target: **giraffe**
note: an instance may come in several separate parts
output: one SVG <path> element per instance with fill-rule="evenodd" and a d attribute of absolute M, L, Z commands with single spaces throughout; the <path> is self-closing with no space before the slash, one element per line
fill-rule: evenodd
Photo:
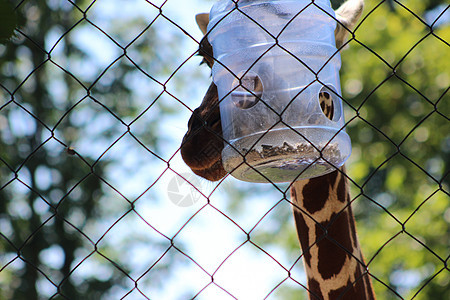
<path fill-rule="evenodd" d="M 333 172 L 313 179 L 296 181 L 291 184 L 291 199 L 297 233 L 304 259 L 304 266 L 307 277 L 307 283 L 309 299 L 317 299 L 332 300 L 336 299 L 363 300 L 375 299 L 369 272 L 361 251 L 356 232 L 355 222 L 351 207 L 351 200 L 345 166 Z M 182 141 L 181 150 L 182 158 L 194 173 L 210 181 L 217 181 L 228 175 L 222 165 L 221 154 L 224 144 L 222 135 L 217 87 L 212 82 L 199 107 L 194 110 L 188 124 L 188 129 Z M 335 31 L 336 47 L 341 50 L 351 29 L 355 26 L 362 13 L 364 5 L 364 0 L 349 0 L 336 10 L 336 17 L 339 22 Z M 195 19 L 204 36 L 199 45 L 199 53 L 203 58 L 203 62 L 211 68 L 214 63 L 212 46 L 207 39 L 207 27 L 209 20 L 209 14 L 198 14 Z M 329 95 L 325 94 L 319 97 L 321 107 L 325 114 L 331 119 L 333 110 L 330 106 Z"/>

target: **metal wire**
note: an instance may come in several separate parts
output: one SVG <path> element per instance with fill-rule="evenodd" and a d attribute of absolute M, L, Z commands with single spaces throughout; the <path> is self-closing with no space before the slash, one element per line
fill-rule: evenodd
<path fill-rule="evenodd" d="M 113 286 L 125 285 L 120 292 L 112 295 L 109 291 L 97 296 L 125 299 L 153 299 L 152 293 L 147 290 L 147 281 L 166 276 L 174 257 L 179 257 L 200 270 L 209 280 L 187 298 L 201 298 L 209 287 L 214 286 L 234 300 L 240 297 L 226 288 L 227 284 L 215 279 L 218 273 L 243 247 L 250 246 L 279 266 L 281 279 L 270 288 L 265 298 L 270 299 L 288 282 L 299 290 L 308 291 L 306 283 L 292 275 L 294 269 L 301 268 L 302 252 L 290 266 L 280 262 L 268 247 L 255 240 L 256 232 L 275 210 L 284 204 L 294 205 L 289 199 L 287 188 L 274 185 L 279 198 L 249 230 L 239 224 L 235 216 L 210 199 L 218 193 L 223 180 L 208 194 L 192 182 L 190 186 L 200 194 L 204 203 L 170 236 L 138 207 L 148 195 L 157 189 L 163 177 L 169 174 L 191 180 L 173 164 L 179 149 L 167 157 L 156 145 L 143 140 L 137 128 L 147 115 L 160 113 L 159 103 L 169 96 L 186 110 L 192 112 L 191 105 L 184 102 L 168 86 L 182 71 L 189 62 L 197 60 L 196 53 L 189 53 L 164 81 L 133 57 L 132 49 L 159 21 L 174 28 L 193 44 L 199 43 L 192 34 L 191 28 L 183 28 L 166 10 L 167 2 L 145 1 L 159 13 L 142 28 L 135 28 L 138 33 L 125 46 L 90 16 L 97 2 L 67 1 L 68 10 L 82 15 L 71 23 L 61 23 L 60 28 L 66 28 L 49 49 L 44 38 L 38 39 L 38 34 L 27 31 L 28 27 L 18 28 L 16 37 L 11 43 L 31 49 L 38 54 L 34 64 L 20 80 L 7 72 L 5 65 L 0 65 L 2 71 L 0 114 L 11 123 L 11 111 L 20 111 L 23 117 L 32 120 L 37 126 L 34 136 L 14 137 L 15 145 L 4 142 L 8 138 L 4 132 L 1 147 L 30 148 L 17 157 L 10 150 L 0 153 L 0 190 L 2 205 L 0 212 L 0 250 L 5 254 L 0 261 L 0 279 L 22 278 L 22 285 L 8 288 L 8 294 L 0 294 L 0 298 L 10 296 L 24 286 L 31 270 L 37 273 L 36 277 L 53 288 L 49 295 L 39 290 L 39 286 L 29 289 L 28 299 L 75 299 L 79 297 L 66 289 L 67 282 L 89 280 L 80 276 L 78 271 L 95 260 L 105 261 L 115 272 L 110 278 Z M 429 285 L 440 277 L 449 278 L 448 254 L 434 249 L 424 237 L 409 229 L 409 224 L 437 194 L 448 196 L 448 168 L 440 178 L 433 174 L 405 150 L 407 139 L 433 117 L 438 116 L 448 121 L 444 105 L 448 105 L 448 86 L 437 101 L 430 98 L 399 72 L 399 68 L 426 39 L 433 39 L 448 47 L 448 41 L 438 33 L 434 23 L 429 24 L 407 4 L 396 0 L 392 5 L 408 13 L 408 18 L 420 21 L 429 31 L 419 40 L 395 63 L 390 62 L 360 39 L 364 32 L 363 23 L 375 15 L 384 1 L 370 9 L 346 44 L 357 44 L 375 56 L 390 72 L 357 106 L 342 98 L 355 114 L 347 123 L 359 122 L 383 137 L 384 141 L 395 148 L 394 152 L 384 157 L 363 180 L 352 179 L 352 173 L 346 174 L 359 194 L 353 196 L 352 204 L 364 198 L 402 228 L 385 241 L 380 240 L 376 251 L 367 260 L 370 268 L 376 265 L 382 253 L 396 250 L 391 247 L 394 241 L 406 236 L 413 240 L 435 258 L 437 266 L 425 280 L 416 286 L 411 299 L 420 297 Z M 385 88 L 387 82 L 393 79 L 399 80 L 433 108 L 428 114 L 424 115 L 399 142 L 361 113 L 376 92 Z M 390 169 L 390 163 L 401 156 L 415 167 L 415 173 L 425 175 L 423 182 L 432 182 L 437 188 L 424 196 L 406 217 L 402 217 L 366 192 L 369 185 L 377 183 L 377 175 Z M 180 236 L 200 214 L 220 214 L 244 237 L 212 271 L 198 262 L 181 241 Z M 112 43 L 120 53 L 90 82 L 78 76 L 71 68 L 55 59 L 57 48 L 81 25 L 97 32 Z M 97 96 L 100 83 L 122 60 L 126 60 L 129 68 L 139 72 L 148 81 L 161 88 L 142 110 L 130 117 L 124 117 L 114 105 Z M 72 146 L 71 141 L 62 134 L 63 123 L 88 103 L 119 124 L 120 134 L 94 159 Z M 136 196 L 129 196 L 113 183 L 108 168 L 102 168 L 102 162 L 111 160 L 110 154 L 122 144 L 131 142 L 163 166 L 150 184 Z M 132 217 L 144 225 L 147 232 L 158 236 L 159 241 L 153 245 L 159 252 L 152 264 L 146 266 L 138 275 L 124 263 L 128 258 L 109 251 L 103 244 L 116 237 L 115 229 Z M 72 103 L 68 102 L 58 117 L 42 119 L 42 109 L 55 110 L 60 109 L 49 101 L 44 106 L 34 103 L 26 91 L 49 83 L 36 80 L 41 72 L 51 72 L 49 67 L 55 67 L 84 94 Z M 74 195 L 91 181 L 97 182 L 92 193 L 82 197 L 91 197 L 90 201 L 97 201 L 97 194 L 104 193 L 122 200 L 123 206 L 113 217 L 107 216 L 102 234 L 94 238 L 86 224 L 71 215 L 71 211 L 79 210 L 82 214 L 95 213 L 81 207 Z M 76 161 L 68 172 L 78 172 L 62 195 L 56 196 L 36 184 L 35 174 L 27 175 L 35 161 L 44 160 L 55 167 L 59 162 L 52 163 L 51 148 L 64 149 L 67 157 L 73 157 Z M 69 239 L 70 235 L 76 236 L 74 244 L 83 255 L 66 259 L 59 268 L 47 265 L 38 256 L 47 247 L 38 245 L 41 240 L 46 240 L 46 231 L 60 228 L 62 232 L 55 232 L 53 238 Z M 378 288 L 388 290 L 391 299 L 406 299 L 404 293 L 380 274 L 368 271 Z M 21 200 L 30 212 L 21 217 L 8 215 L 12 205 L 7 197 Z M 25 19 L 33 17 L 32 11 L 37 3 L 25 0 L 17 4 L 16 11 L 25 11 Z M 19 218 L 26 220 L 27 230 L 15 228 L 11 225 Z M 444 131 L 440 133 L 431 132 L 444 144 L 449 135 Z M 436 239 L 448 239 L 449 227 L 436 234 Z M 36 212 L 38 205 L 45 205 L 45 214 Z M 65 247 L 63 241 L 55 240 L 48 243 Z M 429 220 L 424 226 L 432 226 L 436 220 Z M 92 204 L 95 210 L 109 210 Z M 203 149 L 207 153 L 218 149 Z M 422 270 L 429 262 L 423 261 Z M 50 20 L 57 24 L 63 20 Z M 448 11 L 448 6 L 438 18 Z M 370 221 L 375 215 L 365 219 Z"/>

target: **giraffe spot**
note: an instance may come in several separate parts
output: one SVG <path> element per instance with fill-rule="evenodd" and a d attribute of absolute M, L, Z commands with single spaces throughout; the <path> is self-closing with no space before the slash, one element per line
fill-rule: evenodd
<path fill-rule="evenodd" d="M 323 222 L 319 224 L 316 224 L 316 236 L 319 241 L 317 244 L 318 250 L 318 269 L 323 279 L 329 279 L 340 273 L 344 265 L 346 258 L 351 256 L 352 250 L 353 249 L 352 240 L 349 227 L 349 221 L 348 212 L 344 210 L 337 218 L 335 213 L 331 218 L 331 222 Z M 322 228 L 328 228 L 327 235 Z"/>
<path fill-rule="evenodd" d="M 324 299 L 323 295 L 321 291 L 319 282 L 314 279 L 311 278 L 309 279 L 308 280 L 309 298 L 312 300 L 312 299 L 316 299 L 320 300 Z"/>
<path fill-rule="evenodd" d="M 312 214 L 320 210 L 324 207 L 329 196 L 330 191 L 334 185 L 336 180 L 338 171 L 336 171 L 325 175 L 310 179 L 308 183 L 304 187 L 302 191 L 303 197 L 303 206 L 308 212 Z M 325 181 L 328 184 L 323 185 Z"/>
<path fill-rule="evenodd" d="M 347 202 L 351 199 L 349 199 L 349 194 L 347 193 L 346 186 L 346 180 L 347 180 L 344 175 L 340 174 L 339 178 L 340 178 L 337 189 L 338 200 L 342 202 L 343 203 Z"/>
<path fill-rule="evenodd" d="M 338 100 L 339 102 L 339 97 L 337 93 L 335 88 L 331 85 L 326 85 L 328 86 L 323 86 L 319 92 L 318 98 L 320 106 L 321 109 L 323 113 L 328 119 L 332 121 L 337 121 L 340 117 L 339 113 L 337 115 L 339 105 Z"/>
<path fill-rule="evenodd" d="M 337 178 L 338 180 L 339 171 L 335 171 L 331 173 L 330 173 L 324 176 L 328 176 L 328 183 L 330 187 L 333 187 L 335 185 Z"/>
<path fill-rule="evenodd" d="M 294 201 L 297 205 L 297 197 L 296 190 L 293 186 L 291 189 L 291 197 L 292 201 Z"/>
<path fill-rule="evenodd" d="M 331 95 L 327 92 L 321 92 L 319 95 L 320 106 L 323 112 L 331 121 L 333 117 L 333 108 L 334 110 L 333 104 L 331 101 Z"/>
<path fill-rule="evenodd" d="M 349 280 L 346 285 L 341 287 L 341 288 L 334 290 L 332 290 L 329 294 L 329 299 L 353 300 L 358 299 L 365 299 L 365 294 L 363 290 L 358 290 Z"/>
<path fill-rule="evenodd" d="M 309 239 L 309 230 L 301 212 L 298 209 L 294 208 L 294 219 L 296 224 L 298 237 L 303 251 L 303 255 L 305 262 L 308 266 L 311 266 L 311 255 L 309 250 L 310 246 Z"/>
<path fill-rule="evenodd" d="M 353 294 L 356 294 L 358 299 L 376 300 L 375 299 L 375 298 L 371 284 L 370 279 L 368 274 L 363 274 L 362 270 L 363 270 L 361 266 L 358 266 L 355 272 L 355 274 L 356 282 L 354 282 L 352 288 L 355 292 L 348 291 L 349 295 L 347 297 L 347 292 L 340 298 L 338 299 L 354 299 L 356 298 L 351 298 Z"/>

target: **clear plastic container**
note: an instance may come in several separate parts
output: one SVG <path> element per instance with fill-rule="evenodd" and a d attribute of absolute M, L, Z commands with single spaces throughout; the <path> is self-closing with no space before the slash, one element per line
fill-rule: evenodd
<path fill-rule="evenodd" d="M 213 79 L 218 88 L 223 133 L 225 145 L 222 155 L 224 168 L 238 179 L 254 182 L 289 182 L 293 180 L 315 177 L 331 172 L 342 166 L 351 153 L 350 137 L 345 133 L 339 78 L 340 56 L 335 46 L 334 33 L 336 24 L 333 11 L 328 0 L 282 0 L 276 1 L 240 0 L 237 5 L 231 0 L 217 2 L 212 8 L 208 28 L 208 39 L 212 45 L 214 53 Z"/>

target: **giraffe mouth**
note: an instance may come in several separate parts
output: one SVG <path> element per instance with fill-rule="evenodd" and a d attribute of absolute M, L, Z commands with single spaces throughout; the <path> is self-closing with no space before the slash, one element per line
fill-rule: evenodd
<path fill-rule="evenodd" d="M 221 155 L 224 145 L 222 136 L 222 132 L 220 114 L 218 114 L 210 118 L 204 123 L 199 121 L 197 115 L 193 115 L 194 120 L 190 120 L 190 128 L 184 137 L 181 147 L 181 154 L 184 161 L 191 169 L 195 174 L 211 181 L 217 181 L 224 177 L 227 173 L 223 168 Z"/>
<path fill-rule="evenodd" d="M 200 138 L 195 136 L 193 137 L 186 135 L 185 138 L 186 139 L 181 148 L 181 154 L 184 161 L 191 169 L 195 174 L 211 181 L 217 181 L 223 178 L 228 173 L 223 169 L 221 153 L 223 147 L 223 142 L 216 137 L 215 139 L 208 135 L 210 139 L 208 143 L 204 143 L 194 142 Z"/>
<path fill-rule="evenodd" d="M 205 168 L 201 168 L 197 169 L 191 167 L 191 169 L 195 174 L 204 178 L 210 181 L 217 181 L 223 178 L 227 173 L 224 169 L 222 163 L 222 161 L 221 156 L 219 159 L 212 162 L 212 164 Z"/>

